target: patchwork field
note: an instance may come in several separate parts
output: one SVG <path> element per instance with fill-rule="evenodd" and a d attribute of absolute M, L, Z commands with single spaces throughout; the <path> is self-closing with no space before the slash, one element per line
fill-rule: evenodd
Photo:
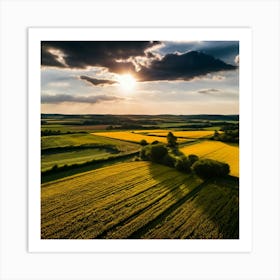
<path fill-rule="evenodd" d="M 157 136 L 166 137 L 169 132 L 172 132 L 176 137 L 181 138 L 189 138 L 194 139 L 201 138 L 214 135 L 213 134 L 213 131 L 198 131 L 200 130 L 194 131 L 185 131 L 167 130 L 153 130 L 149 131 L 135 131 L 135 133 L 144 133 L 149 136 Z M 178 139 L 179 141 L 181 140 L 179 139 Z"/>
<path fill-rule="evenodd" d="M 43 171 L 51 168 L 55 165 L 59 166 L 58 167 L 62 166 L 66 164 L 78 164 L 92 160 L 103 159 L 108 157 L 112 155 L 112 153 L 109 149 L 97 148 L 92 148 L 90 149 L 84 149 L 76 151 L 72 151 L 50 154 L 42 154 L 41 157 L 41 170 Z M 119 153 L 115 154 L 116 155 Z"/>
<path fill-rule="evenodd" d="M 102 135 L 84 134 L 68 134 L 70 135 L 65 135 L 45 136 L 41 137 L 41 146 L 42 150 L 50 148 L 85 145 L 89 145 L 89 144 L 98 146 L 111 145 L 116 147 L 119 151 L 126 152 L 135 151 L 139 149 L 139 145 L 133 143 L 116 140 L 112 139 L 108 139 L 107 137 L 102 137 Z"/>
<path fill-rule="evenodd" d="M 41 193 L 41 237 L 45 239 L 50 238 L 54 239 L 133 238 L 238 238 L 238 180 L 230 178 L 204 183 L 198 177 L 181 173 L 171 168 L 153 163 L 140 161 L 113 165 L 48 183 L 42 184 Z"/>
<path fill-rule="evenodd" d="M 116 139 L 110 139 L 105 137 L 88 134 L 65 134 L 67 135 L 41 136 L 41 171 L 45 171 L 52 168 L 55 164 L 59 167 L 66 165 L 79 164 L 93 160 L 106 159 L 109 157 L 116 157 L 120 155 L 130 154 L 136 152 L 140 149 L 140 146 L 134 143 L 126 142 Z"/>
<path fill-rule="evenodd" d="M 116 139 L 133 142 L 136 143 L 140 143 L 141 140 L 145 140 L 149 143 L 152 143 L 153 141 L 157 141 L 161 142 L 166 143 L 166 138 L 162 137 L 157 137 L 144 135 L 136 133 L 125 131 L 120 131 L 116 132 L 102 132 L 92 133 L 92 135 L 107 137 L 109 138 Z"/>
<path fill-rule="evenodd" d="M 129 131 L 107 132 L 96 132 L 91 134 L 93 135 L 106 137 L 116 139 L 133 142 L 138 143 L 142 140 L 146 140 L 148 143 L 152 143 L 154 141 L 158 141 L 163 143 L 167 143 L 167 141 L 166 137 L 169 131 L 165 130 L 143 130 L 137 131 Z M 172 131 L 174 135 L 178 137 L 177 142 L 182 143 L 186 142 L 191 139 L 195 139 L 207 136 L 213 135 L 213 132 L 207 131 Z"/>
<path fill-rule="evenodd" d="M 203 141 L 203 142 L 190 145 L 184 147 L 180 149 L 183 153 L 187 155 L 191 154 L 195 154 L 201 157 L 209 158 L 212 159 L 228 163 L 230 166 L 230 175 L 239 177 L 239 148 L 237 145 L 229 144 L 218 141 Z"/>

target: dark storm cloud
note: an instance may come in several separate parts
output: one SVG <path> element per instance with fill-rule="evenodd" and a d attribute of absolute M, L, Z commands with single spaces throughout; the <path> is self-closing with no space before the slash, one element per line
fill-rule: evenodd
<path fill-rule="evenodd" d="M 50 52 L 46 46 L 42 45 L 41 48 L 41 65 L 45 66 L 62 67 L 66 67 L 60 62 L 59 61 L 59 56 L 54 54 Z"/>
<path fill-rule="evenodd" d="M 97 79 L 86 76 L 80 76 L 80 79 L 85 80 L 90 83 L 96 86 L 111 85 L 117 83 L 117 81 L 111 80 L 101 79 Z"/>
<path fill-rule="evenodd" d="M 160 60 L 155 60 L 151 63 L 150 67 L 143 67 L 137 75 L 140 81 L 172 80 L 189 80 L 215 72 L 233 70 L 237 68 L 237 67 L 226 63 L 209 55 L 200 52 L 192 51 L 187 53 L 181 54 L 168 54 Z"/>
<path fill-rule="evenodd" d="M 177 50 L 180 50 L 179 46 L 183 47 L 199 48 L 204 51 L 186 51 L 183 53 L 176 53 L 174 48 L 172 53 L 162 54 L 160 57 L 152 47 L 168 46 L 169 42 L 132 41 L 83 41 L 62 41 L 60 42 L 54 41 L 41 42 L 42 50 L 42 57 L 41 61 L 43 66 L 53 66 L 65 68 L 76 68 L 83 69 L 91 66 L 104 67 L 111 73 L 125 74 L 129 73 L 133 74 L 138 81 L 181 80 L 187 81 L 199 77 L 215 72 L 233 70 L 238 66 L 227 63 L 217 58 L 218 54 L 223 55 L 229 55 L 230 51 L 235 54 L 234 59 L 239 54 L 232 50 L 238 47 L 238 42 L 204 42 L 182 43 L 183 44 L 175 43 Z M 85 76 L 80 77 L 94 85 L 114 84 L 112 80 L 100 80 Z M 146 63 L 140 65 L 136 63 L 138 57 L 145 58 Z"/>
<path fill-rule="evenodd" d="M 216 58 L 220 59 L 228 63 L 234 63 L 234 59 L 239 53 L 239 41 L 195 41 L 193 42 L 163 42 L 166 44 L 159 50 L 163 54 L 168 53 L 172 53 L 176 52 L 185 53 L 191 51 L 199 51 L 211 55 Z"/>
<path fill-rule="evenodd" d="M 118 73 L 131 70 L 134 71 L 134 67 L 132 62 L 121 62 L 117 63 L 116 60 L 123 60 L 137 56 L 146 56 L 145 51 L 154 46 L 160 44 L 159 42 L 141 41 L 43 41 L 41 44 L 41 62 L 42 66 L 50 66 L 76 68 L 85 68 L 89 66 L 97 66 L 109 68 L 109 71 Z M 66 65 L 64 65 L 58 61 L 58 56 L 53 54 L 52 50 L 59 51 L 62 55 Z"/>
<path fill-rule="evenodd" d="M 55 104 L 67 102 L 78 103 L 86 103 L 93 104 L 108 101 L 119 101 L 123 99 L 118 97 L 105 95 L 89 96 L 75 96 L 64 94 L 58 94 L 56 95 L 42 95 L 41 99 L 41 103 L 44 104 Z"/>

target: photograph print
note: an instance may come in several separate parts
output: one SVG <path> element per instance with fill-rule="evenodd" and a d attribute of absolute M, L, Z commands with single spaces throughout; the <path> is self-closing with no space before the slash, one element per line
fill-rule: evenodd
<path fill-rule="evenodd" d="M 179 41 L 41 41 L 41 233 L 41 239 L 239 239 L 239 41 L 190 41 L 186 39 Z"/>

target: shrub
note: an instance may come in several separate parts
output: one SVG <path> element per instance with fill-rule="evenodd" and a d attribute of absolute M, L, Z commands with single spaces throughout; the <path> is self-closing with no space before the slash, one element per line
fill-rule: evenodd
<path fill-rule="evenodd" d="M 184 156 L 180 156 L 182 157 L 178 157 L 175 164 L 175 168 L 179 171 L 189 173 L 191 172 L 191 163 L 189 159 L 190 158 L 188 158 Z"/>
<path fill-rule="evenodd" d="M 165 146 L 165 145 L 158 143 L 160 144 L 151 145 L 150 148 L 150 156 L 152 161 L 157 162 L 161 162 L 164 157 L 168 152 L 168 150 Z"/>
<path fill-rule="evenodd" d="M 195 162 L 199 160 L 199 157 L 197 155 L 191 154 L 188 156 L 188 158 L 190 162 L 191 167 Z"/>
<path fill-rule="evenodd" d="M 228 175 L 230 171 L 229 165 L 228 164 L 213 160 L 209 159 L 202 159 L 197 161 L 192 165 L 192 167 L 193 171 L 200 177 L 203 179 L 207 179 L 215 177 L 222 177 Z"/>
<path fill-rule="evenodd" d="M 157 140 L 154 141 L 150 144 L 154 145 L 159 143 L 159 141 Z"/>
<path fill-rule="evenodd" d="M 148 142 L 144 139 L 142 139 L 140 142 L 141 147 L 142 146 L 144 146 L 148 145 Z"/>
<path fill-rule="evenodd" d="M 147 146 L 143 146 L 140 152 L 140 158 L 143 160 L 151 160 L 151 146 L 149 145 L 145 145 Z"/>
<path fill-rule="evenodd" d="M 162 162 L 163 164 L 170 167 L 174 167 L 176 162 L 176 158 L 169 153 L 168 153 L 163 157 Z"/>

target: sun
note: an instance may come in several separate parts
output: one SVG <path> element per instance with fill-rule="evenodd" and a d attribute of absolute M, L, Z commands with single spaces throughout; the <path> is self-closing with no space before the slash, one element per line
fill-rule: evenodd
<path fill-rule="evenodd" d="M 126 91 L 130 91 L 134 89 L 136 84 L 136 80 L 135 79 L 132 75 L 128 74 L 123 74 L 125 75 L 119 75 L 118 80 L 119 83 L 122 89 Z"/>

